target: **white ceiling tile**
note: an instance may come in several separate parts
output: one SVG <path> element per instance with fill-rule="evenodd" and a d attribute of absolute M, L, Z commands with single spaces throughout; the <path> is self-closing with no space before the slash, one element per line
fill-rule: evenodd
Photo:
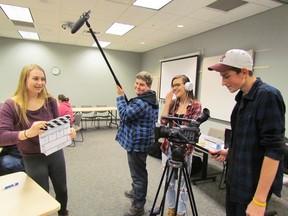
<path fill-rule="evenodd" d="M 181 17 L 179 16 L 165 13 L 159 12 L 151 17 L 141 24 L 141 26 L 145 27 L 160 28 L 164 27 L 175 21 L 180 19 Z"/>
<path fill-rule="evenodd" d="M 134 37 L 141 38 L 145 38 L 147 35 L 154 34 L 152 33 L 156 30 L 152 28 L 138 27 L 136 28 L 135 28 L 130 31 L 125 35 L 123 36 Z"/>
<path fill-rule="evenodd" d="M 36 31 L 39 35 L 40 41 L 90 47 L 94 42 L 86 23 L 75 34 L 71 34 L 71 29 L 63 30 L 62 25 L 69 22 L 73 24 L 77 21 L 84 12 L 91 10 L 90 17 L 87 21 L 94 32 L 99 32 L 96 36 L 98 40 L 113 42 L 106 49 L 123 50 L 137 52 L 145 52 L 156 48 L 218 27 L 265 11 L 282 5 L 272 0 L 247 0 L 249 3 L 228 12 L 207 8 L 206 6 L 217 0 L 174 0 L 159 11 L 137 7 L 132 5 L 135 0 L 87 0 L 83 1 L 75 0 L 4 0 L 0 0 L 1 3 L 9 4 L 19 6 L 25 6 L 30 8 L 34 21 L 35 28 L 19 26 L 15 26 L 0 9 L 0 36 L 4 37 L 22 39 L 17 30 L 25 30 Z M 118 22 L 135 25 L 136 27 L 123 36 L 117 36 L 104 33 L 114 22 Z M 185 27 L 180 29 L 175 26 L 182 23 Z M 140 45 L 140 41 L 145 41 L 144 45 Z M 89 33 L 84 34 L 85 31 Z"/>
<path fill-rule="evenodd" d="M 195 28 L 197 26 L 202 25 L 200 24 L 204 22 L 201 20 L 197 20 L 193 18 L 182 18 L 160 29 L 163 30 L 173 32 L 178 32 L 183 30 L 184 29 L 188 29 Z M 177 27 L 177 25 L 184 25 L 184 27 L 182 28 Z"/>
<path fill-rule="evenodd" d="M 122 23 L 128 23 L 134 25 L 139 25 L 148 19 L 152 16 L 156 14 L 157 12 L 156 10 L 152 10 L 140 7 L 130 6 L 118 19 L 118 21 Z"/>
<path fill-rule="evenodd" d="M 105 19 L 109 20 L 114 21 L 120 17 L 130 6 L 128 5 L 110 2 L 109 1 L 101 0 L 97 5 L 97 6 L 92 9 L 91 10 L 91 18 L 89 19 Z M 88 0 L 90 1 L 92 1 L 93 0 Z M 85 1 L 86 2 L 87 0 Z"/>

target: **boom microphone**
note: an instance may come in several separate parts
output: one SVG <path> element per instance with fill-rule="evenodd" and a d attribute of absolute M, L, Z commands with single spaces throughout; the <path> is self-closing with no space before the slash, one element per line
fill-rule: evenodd
<path fill-rule="evenodd" d="M 89 15 L 91 11 L 89 10 L 88 12 L 84 12 L 80 17 L 80 18 L 73 26 L 71 30 L 72 35 L 73 34 L 77 32 L 82 26 L 85 22 L 88 28 L 89 28 L 89 32 L 90 32 L 98 47 L 108 67 L 109 68 L 112 75 L 116 84 L 120 87 L 122 88 L 122 87 L 119 82 L 110 65 L 108 59 L 107 59 L 103 50 L 99 43 L 95 34 L 91 27 L 89 21 L 88 23 L 88 19 L 91 17 Z M 125 97 L 126 102 L 128 102 L 126 95 L 124 95 Z"/>
<path fill-rule="evenodd" d="M 89 10 L 88 12 L 84 12 L 80 17 L 80 18 L 73 26 L 71 30 L 72 35 L 73 34 L 77 32 L 90 17 L 89 15 L 91 11 Z"/>

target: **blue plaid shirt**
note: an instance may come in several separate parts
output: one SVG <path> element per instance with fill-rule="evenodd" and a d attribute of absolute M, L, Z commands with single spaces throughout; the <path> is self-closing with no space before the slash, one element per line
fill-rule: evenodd
<path fill-rule="evenodd" d="M 158 112 L 159 108 L 158 103 L 156 99 L 156 95 L 154 91 L 150 91 L 145 94 L 148 101 L 141 97 L 142 96 L 134 98 L 127 103 L 124 96 L 119 96 L 117 99 L 117 106 L 119 113 L 121 119 L 120 124 L 118 131 L 116 135 L 116 141 L 128 152 L 132 151 L 139 152 L 148 152 L 150 149 L 152 144 L 155 140 L 155 125 L 157 121 L 158 117 Z"/>
<path fill-rule="evenodd" d="M 284 147 L 285 117 L 285 105 L 281 94 L 277 89 L 262 82 L 258 77 L 249 92 L 245 96 L 241 90 L 235 97 L 236 103 L 231 116 L 232 140 L 228 155 L 228 161 L 227 182 L 231 188 L 231 201 L 247 204 L 252 200 L 257 187 L 260 175 L 262 163 L 265 156 L 280 161 L 278 170 L 270 191 L 280 197 L 281 195 L 283 176 L 282 163 L 283 157 L 282 148 Z"/>

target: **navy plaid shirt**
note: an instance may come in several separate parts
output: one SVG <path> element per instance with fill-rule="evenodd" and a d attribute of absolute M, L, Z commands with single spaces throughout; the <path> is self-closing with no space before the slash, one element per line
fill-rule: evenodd
<path fill-rule="evenodd" d="M 155 104 L 151 104 L 144 100 L 139 97 L 134 98 L 127 103 L 124 96 L 117 97 L 117 106 L 119 113 L 121 119 L 119 128 L 116 137 L 116 141 L 127 151 L 144 152 L 148 153 L 150 149 L 152 144 L 155 140 L 154 132 L 156 123 L 158 118 L 158 111 L 159 107 L 156 98 L 155 91 L 151 96 L 153 101 L 154 99 Z"/>
<path fill-rule="evenodd" d="M 282 150 L 284 146 L 285 120 L 285 105 L 281 94 L 277 89 L 262 82 L 258 77 L 256 81 L 248 93 L 244 96 L 242 90 L 235 96 L 236 104 L 231 115 L 232 141 L 228 155 L 228 161 L 227 182 L 231 188 L 231 201 L 247 204 L 252 200 L 257 187 L 260 175 L 262 163 L 265 156 L 280 161 L 279 167 L 270 191 L 280 197 L 281 195 L 283 176 L 282 164 L 283 156 Z"/>

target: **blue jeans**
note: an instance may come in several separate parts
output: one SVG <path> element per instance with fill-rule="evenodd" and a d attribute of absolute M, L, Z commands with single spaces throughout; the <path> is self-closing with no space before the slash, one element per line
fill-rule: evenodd
<path fill-rule="evenodd" d="M 186 185 L 185 183 L 184 174 L 182 173 L 180 185 L 180 190 L 178 203 L 177 210 L 177 214 L 181 215 L 186 214 L 186 202 L 187 204 L 189 202 L 189 198 Z M 166 195 L 167 204 L 168 208 L 175 209 L 176 205 L 176 201 L 178 188 L 178 183 L 179 179 L 175 179 L 173 175 L 169 183 Z M 189 175 L 188 178 L 189 178 L 191 172 L 192 162 L 192 154 L 188 155 L 190 156 L 186 156 L 185 160 L 187 164 L 187 170 Z M 164 168 L 166 164 L 166 162 L 171 156 L 171 150 L 169 147 L 168 156 L 163 153 L 162 154 L 162 164 Z M 170 174 L 172 170 L 172 169 L 169 165 L 168 170 L 168 176 L 170 176 Z M 177 172 L 180 170 L 175 170 L 174 173 Z M 162 182 L 165 184 L 166 180 Z"/>
<path fill-rule="evenodd" d="M 132 182 L 132 188 L 134 191 L 134 196 L 133 205 L 137 206 L 139 208 L 145 207 L 144 206 L 146 202 L 147 189 L 148 185 L 148 173 L 146 167 L 146 165 L 147 153 L 142 152 L 138 152 L 130 151 L 132 152 L 127 152 L 128 163 L 130 171 Z"/>
<path fill-rule="evenodd" d="M 22 160 L 22 159 L 9 155 L 2 155 L 4 156 L 0 156 L 0 175 L 4 175 L 12 173 L 21 171 L 25 171 L 24 166 Z"/>

